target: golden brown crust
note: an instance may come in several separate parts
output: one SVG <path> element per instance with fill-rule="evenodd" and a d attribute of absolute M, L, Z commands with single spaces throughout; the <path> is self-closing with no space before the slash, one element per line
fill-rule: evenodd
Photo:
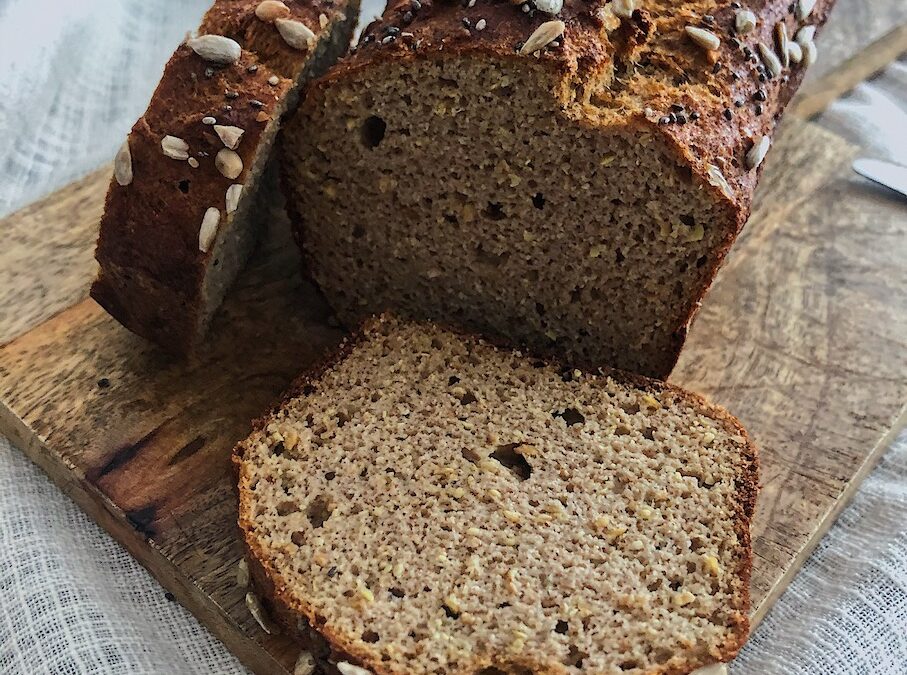
<path fill-rule="evenodd" d="M 92 296 L 128 328 L 174 352 L 190 351 L 195 336 L 203 277 L 212 253 L 199 250 L 199 230 L 207 208 L 219 208 L 222 224 L 226 219 L 226 191 L 231 184 L 245 184 L 264 130 L 293 83 L 281 78 L 275 86 L 267 82 L 274 73 L 261 64 L 253 54 L 244 51 L 236 64 L 216 68 L 182 44 L 171 57 L 145 114 L 135 124 L 128 138 L 134 178 L 126 187 L 111 179 L 101 224 L 96 256 L 103 270 L 92 290 Z M 211 115 L 221 125 L 239 127 L 245 131 L 236 150 L 243 162 L 243 171 L 237 178 L 226 178 L 215 166 L 215 156 L 225 146 L 212 127 L 201 121 Z M 162 152 L 161 141 L 167 135 L 184 140 L 198 165 L 195 169 L 185 160 L 172 159 Z"/>
<path fill-rule="evenodd" d="M 349 42 L 353 17 L 347 18 L 343 10 L 355 11 L 359 3 L 342 0 L 314 0 L 292 3 L 292 18 L 303 20 L 315 33 L 320 45 L 314 50 L 295 50 L 286 45 L 274 25 L 255 18 L 256 0 L 217 0 L 204 18 L 199 33 L 224 35 L 236 39 L 244 48 L 237 63 L 223 67 L 205 61 L 184 43 L 173 54 L 142 118 L 137 121 L 128 138 L 134 180 L 124 187 L 112 178 L 107 196 L 96 253 L 101 271 L 91 290 L 92 297 L 127 328 L 176 354 L 191 353 L 199 340 L 203 310 L 202 286 L 212 253 L 199 250 L 199 230 L 207 208 L 214 207 L 221 211 L 221 229 L 226 221 L 226 190 L 231 184 L 246 184 L 266 126 L 277 119 L 295 94 L 295 81 L 279 76 L 284 73 L 296 79 L 306 67 L 318 71 L 327 64 L 311 63 L 325 53 L 329 59 Z M 219 125 L 240 127 L 244 132 L 236 151 L 243 161 L 243 171 L 237 178 L 227 178 L 215 167 L 214 158 L 224 145 L 211 126 L 201 120 L 213 116 Z M 172 159 L 163 154 L 160 140 L 169 134 L 187 142 L 196 169 L 185 160 Z M 344 42 L 322 47 L 328 41 Z"/>
<path fill-rule="evenodd" d="M 256 54 L 260 61 L 282 76 L 295 79 L 305 65 L 309 53 L 292 48 L 285 42 L 274 25 L 258 19 L 254 12 L 260 0 L 217 0 L 204 16 L 199 29 L 200 34 L 220 34 L 235 40 L 244 48 Z M 287 18 L 302 22 L 317 35 L 328 25 L 344 21 L 348 13 L 356 14 L 358 2 L 352 3 L 342 0 L 299 0 L 285 3 L 289 10 Z"/>
<path fill-rule="evenodd" d="M 244 486 L 249 481 L 244 464 L 245 440 L 234 448 L 232 460 L 238 476 L 239 498 L 239 525 L 246 555 L 257 592 L 261 594 L 272 616 L 307 649 L 314 650 L 318 659 L 329 657 L 332 663 L 343 660 L 368 668 L 378 675 L 406 675 L 389 664 L 372 660 L 369 654 L 361 651 L 350 637 L 329 630 L 314 609 L 297 601 L 279 571 L 254 538 L 255 524 L 250 502 L 252 495 Z M 750 585 L 752 562 L 750 527 L 759 488 L 757 447 L 739 421 L 726 410 L 701 396 L 668 383 L 608 368 L 600 368 L 600 374 L 641 390 L 666 394 L 721 422 L 727 431 L 744 439 L 741 450 L 745 468 L 737 483 L 737 514 L 735 525 L 740 555 L 737 573 L 743 589 L 739 606 L 736 610 L 733 636 L 727 643 L 709 653 L 710 661 L 694 661 L 681 668 L 671 667 L 652 671 L 649 675 L 683 675 L 714 661 L 728 661 L 735 656 L 749 635 Z M 307 387 L 345 358 L 378 323 L 397 321 L 391 315 L 383 315 L 366 321 L 334 350 L 298 377 L 271 412 L 253 423 L 253 430 L 262 430 L 272 415 L 292 399 L 307 395 Z M 501 343 L 445 326 L 467 340 L 480 340 L 500 348 L 507 348 Z M 463 675 L 493 666 L 500 668 L 500 663 L 464 663 Z M 538 670 L 538 664 L 512 662 L 511 667 L 524 666 L 539 674 L 561 672 L 556 670 Z M 555 359 L 537 357 L 549 365 L 559 365 Z M 326 648 L 314 633 L 328 642 Z"/>

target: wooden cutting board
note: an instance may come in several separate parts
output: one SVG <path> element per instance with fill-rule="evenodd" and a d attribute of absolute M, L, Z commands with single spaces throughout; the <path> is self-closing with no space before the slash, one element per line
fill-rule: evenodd
<path fill-rule="evenodd" d="M 229 451 L 296 373 L 342 338 L 317 290 L 303 280 L 281 208 L 271 210 L 268 238 L 216 320 L 206 352 L 189 363 L 172 360 L 121 328 L 85 295 L 95 267 L 90 254 L 109 172 L 106 168 L 0 222 L 7 243 L 0 263 L 0 429 L 44 469 L 59 486 L 119 541 L 256 673 L 286 673 L 298 652 L 287 639 L 262 633 L 248 613 L 234 574 L 240 556 Z M 907 380 L 907 212 L 904 201 L 853 176 L 848 165 L 858 149 L 812 123 L 790 119 L 776 141 L 750 222 L 703 307 L 672 380 L 710 396 L 740 417 L 762 449 L 762 490 L 754 523 L 754 619 L 758 621 L 790 580 L 904 421 Z M 880 27 L 868 24 L 861 45 L 873 44 L 860 60 L 842 48 L 833 59 L 843 67 L 811 82 L 807 101 L 839 89 L 857 73 L 880 67 L 906 35 L 893 30 L 879 43 Z M 852 46 L 852 24 L 840 20 L 845 45 Z"/>

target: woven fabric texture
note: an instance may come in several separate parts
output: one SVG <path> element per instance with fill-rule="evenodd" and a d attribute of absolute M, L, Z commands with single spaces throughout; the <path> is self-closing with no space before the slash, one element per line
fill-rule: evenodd
<path fill-rule="evenodd" d="M 4 438 L 0 442 L 0 674 L 144 674 L 242 673 L 246 670 L 186 610 L 167 598 L 162 588 L 114 541 L 96 525 Z M 210 0 L 0 0 L 0 201 L 1 216 L 108 162 L 145 105 L 168 56 L 186 30 L 195 25 Z M 904 675 L 907 664 L 907 434 L 895 444 L 732 666 L 733 674 Z M 864 84 L 822 116 L 821 123 L 867 148 L 866 155 L 907 162 L 907 61 Z M 368 18 L 380 12 L 380 2 L 365 1 Z"/>

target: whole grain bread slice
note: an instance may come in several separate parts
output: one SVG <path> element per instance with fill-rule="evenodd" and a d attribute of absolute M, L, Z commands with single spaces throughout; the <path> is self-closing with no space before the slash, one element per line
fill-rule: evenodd
<path fill-rule="evenodd" d="M 580 373 L 426 323 L 409 323 L 386 316 L 369 321 L 336 357 L 300 378 L 293 392 L 234 450 L 239 476 L 239 520 L 255 584 L 273 615 L 305 644 L 327 672 L 392 674 L 609 673 L 685 673 L 733 657 L 747 636 L 751 561 L 749 525 L 757 492 L 757 451 L 737 420 L 700 397 L 667 384 L 616 372 Z"/>
<path fill-rule="evenodd" d="M 301 84 L 322 73 L 347 48 L 358 13 L 358 0 L 299 0 L 292 3 L 218 0 L 204 17 L 198 36 L 189 39 L 174 52 L 144 115 L 137 121 L 117 157 L 101 223 L 96 256 L 101 268 L 90 294 L 125 327 L 173 352 L 188 354 L 201 342 L 214 313 L 255 246 L 262 221 L 255 201 L 283 115 L 295 106 Z"/>

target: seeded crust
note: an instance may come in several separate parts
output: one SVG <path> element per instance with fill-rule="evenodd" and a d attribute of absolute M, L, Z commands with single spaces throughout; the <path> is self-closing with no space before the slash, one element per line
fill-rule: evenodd
<path fill-rule="evenodd" d="M 254 248 L 261 225 L 255 200 L 283 115 L 297 103 L 299 84 L 323 72 L 348 46 L 358 11 L 358 0 L 349 3 L 320 0 L 292 3 L 293 18 L 303 19 L 316 35 L 316 44 L 311 50 L 294 50 L 284 44 L 274 25 L 257 20 L 254 13 L 257 1 L 220 0 L 204 16 L 200 34 L 226 35 L 244 47 L 238 62 L 223 67 L 204 60 L 184 43 L 173 54 L 144 115 L 136 122 L 128 138 L 133 174 L 132 182 L 122 187 L 114 177 L 109 186 L 96 253 L 101 269 L 90 295 L 127 328 L 177 354 L 188 354 L 198 346 L 217 307 Z M 244 132 L 236 150 L 243 162 L 242 174 L 230 180 L 215 167 L 215 157 L 225 145 L 203 118 L 211 116 L 219 125 L 240 127 Z M 199 249 L 199 230 L 207 210 L 213 206 L 221 212 L 216 237 L 206 252 Z M 185 140 L 197 167 L 162 154 L 161 139 L 168 135 Z M 226 190 L 233 184 L 244 185 L 236 212 L 226 213 Z"/>
<path fill-rule="evenodd" d="M 752 562 L 749 529 L 758 487 L 757 450 L 735 418 L 698 396 L 666 384 L 619 372 L 577 373 L 429 324 L 406 323 L 387 316 L 370 321 L 331 358 L 299 379 L 290 395 L 234 451 L 239 476 L 239 519 L 254 582 L 272 616 L 299 639 L 328 673 L 343 660 L 381 674 L 459 673 L 685 673 L 734 656 L 748 635 L 749 583 Z"/>
<path fill-rule="evenodd" d="M 351 326 L 369 314 L 389 309 L 411 317 L 453 322 L 558 354 L 583 367 L 606 364 L 660 378 L 670 374 L 701 300 L 749 214 L 753 191 L 763 167 L 747 167 L 746 155 L 759 137 L 773 135 L 779 116 L 804 75 L 804 66 L 785 67 L 782 75 L 761 81 L 757 43 L 774 44 L 773 27 L 783 21 L 791 38 L 802 24 L 822 27 L 833 1 L 819 0 L 806 22 L 797 20 L 789 0 L 743 2 L 758 18 L 757 28 L 732 44 L 735 9 L 729 2 L 641 0 L 631 19 L 619 20 L 608 3 L 567 0 L 557 17 L 490 0 L 466 3 L 426 0 L 416 12 L 409 0 L 397 0 L 366 30 L 357 50 L 313 86 L 288 128 L 281 151 L 284 187 L 308 267 L 343 321 Z M 517 50 L 541 23 L 557 19 L 566 23 L 562 44 L 531 56 Z M 707 27 L 721 38 L 720 48 L 711 52 L 695 44 L 683 29 L 688 25 Z"/>

